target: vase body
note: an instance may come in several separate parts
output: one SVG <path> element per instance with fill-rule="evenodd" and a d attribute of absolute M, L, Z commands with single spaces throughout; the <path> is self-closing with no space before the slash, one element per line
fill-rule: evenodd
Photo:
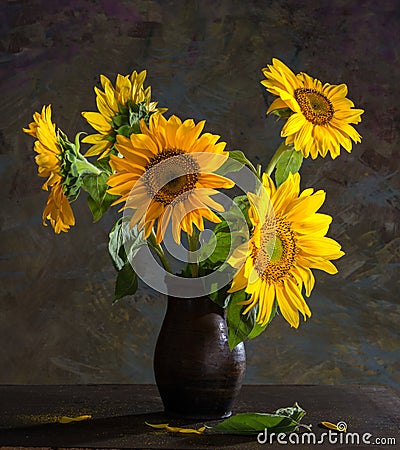
<path fill-rule="evenodd" d="M 190 298 L 182 298 L 168 297 L 168 304 L 166 313 L 156 345 L 154 357 L 154 370 L 156 382 L 165 408 L 165 412 L 171 415 L 185 418 L 212 419 L 227 417 L 231 414 L 232 407 L 241 387 L 245 373 L 246 361 L 244 345 L 240 344 L 230 351 L 225 316 L 225 310 L 213 302 L 208 297 Z"/>

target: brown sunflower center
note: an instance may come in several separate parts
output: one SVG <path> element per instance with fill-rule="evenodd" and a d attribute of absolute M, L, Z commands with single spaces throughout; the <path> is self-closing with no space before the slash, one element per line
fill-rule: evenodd
<path fill-rule="evenodd" d="M 282 218 L 278 217 L 271 217 L 266 219 L 261 228 L 261 244 L 259 249 L 253 243 L 252 255 L 254 262 L 254 266 L 260 277 L 265 281 L 269 280 L 275 282 L 281 281 L 290 271 L 294 264 L 295 257 L 298 251 L 296 243 L 296 239 L 289 223 Z"/>
<path fill-rule="evenodd" d="M 178 149 L 166 149 L 155 155 L 146 166 L 146 171 L 143 176 L 144 178 L 144 183 L 149 194 L 154 200 L 165 205 L 186 199 L 190 191 L 194 189 L 198 180 L 198 175 L 200 168 L 197 162 L 188 154 Z"/>
<path fill-rule="evenodd" d="M 315 125 L 325 125 L 329 123 L 333 116 L 334 110 L 331 102 L 326 96 L 314 89 L 306 88 L 297 88 L 294 93 L 295 98 L 298 103 L 303 114 L 307 120 Z"/>

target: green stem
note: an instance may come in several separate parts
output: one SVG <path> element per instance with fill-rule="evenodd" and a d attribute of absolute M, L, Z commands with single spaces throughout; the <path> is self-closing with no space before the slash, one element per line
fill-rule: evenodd
<path fill-rule="evenodd" d="M 172 271 L 169 265 L 169 263 L 161 246 L 161 245 L 156 243 L 156 237 L 154 232 L 153 229 L 150 235 L 150 244 L 153 249 L 160 259 L 161 262 L 164 268 L 167 272 L 172 273 Z"/>
<path fill-rule="evenodd" d="M 189 248 L 189 251 L 194 252 L 198 250 L 199 236 L 199 235 L 195 229 L 193 229 L 193 232 L 191 236 L 189 234 L 187 235 Z M 189 262 L 189 264 L 192 276 L 194 278 L 198 277 L 199 269 L 198 263 L 196 262 Z"/>
<path fill-rule="evenodd" d="M 271 175 L 276 166 L 277 163 L 279 159 L 283 152 L 287 150 L 290 147 L 284 143 L 286 142 L 282 142 L 282 144 L 280 145 L 271 159 L 265 171 L 266 174 Z"/>

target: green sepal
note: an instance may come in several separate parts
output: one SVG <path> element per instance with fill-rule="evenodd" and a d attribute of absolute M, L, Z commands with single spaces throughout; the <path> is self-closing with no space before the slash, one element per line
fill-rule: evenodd
<path fill-rule="evenodd" d="M 279 158 L 276 164 L 275 175 L 275 180 L 277 187 L 283 183 L 289 176 L 290 173 L 294 174 L 299 171 L 303 161 L 303 156 L 301 152 L 296 150 L 292 147 L 283 152 Z"/>
<path fill-rule="evenodd" d="M 129 123 L 133 132 L 137 134 L 141 133 L 140 124 L 142 118 L 148 126 L 151 115 L 155 113 L 155 111 L 149 111 L 147 102 L 142 102 L 135 104 L 128 102 L 129 110 Z"/>
<path fill-rule="evenodd" d="M 57 135 L 59 144 L 62 150 L 62 153 L 59 157 L 60 161 L 60 174 L 63 179 L 62 184 L 64 193 L 70 202 L 74 201 L 78 196 L 86 176 L 97 176 L 101 174 L 101 169 L 94 164 L 90 163 L 84 156 L 80 154 L 80 136 L 85 133 L 81 132 L 77 133 L 75 137 L 74 143 L 70 142 L 66 134 L 59 129 L 58 128 Z"/>
<path fill-rule="evenodd" d="M 157 111 L 149 111 L 147 102 L 133 103 L 129 100 L 126 105 L 120 105 L 119 109 L 119 113 L 112 118 L 112 123 L 114 132 L 110 140 L 114 143 L 116 139 L 116 135 L 121 135 L 128 138 L 133 134 L 141 134 L 140 123 L 143 118 L 148 126 L 150 116 Z"/>
<path fill-rule="evenodd" d="M 119 115 L 113 116 L 112 121 L 115 129 L 116 127 L 117 129 L 127 124 L 127 116 L 122 114 L 117 114 Z"/>
<path fill-rule="evenodd" d="M 284 118 L 286 119 L 290 117 L 293 113 L 293 111 L 289 108 L 279 108 L 269 112 L 279 117 L 280 118 Z"/>
<path fill-rule="evenodd" d="M 79 154 L 79 137 L 82 133 L 76 134 L 75 143 L 70 142 L 66 134 L 59 129 L 57 131 L 57 136 L 58 142 L 63 152 L 59 155 L 60 165 L 60 174 L 62 178 L 63 191 L 70 202 L 75 201 L 79 195 L 82 182 L 79 171 L 75 164 L 78 157 L 82 155 Z"/>
<path fill-rule="evenodd" d="M 119 135 L 129 138 L 134 132 L 133 128 L 129 125 L 127 124 L 125 124 L 123 125 L 117 129 L 116 130 L 116 134 Z"/>
<path fill-rule="evenodd" d="M 67 150 L 72 151 L 76 156 L 77 154 L 76 145 L 73 143 L 69 141 L 68 137 L 61 129 L 57 129 L 57 136 L 58 142 L 64 152 L 69 151 Z M 78 133 L 76 137 L 79 141 L 79 136 L 83 133 Z"/>
<path fill-rule="evenodd" d="M 80 137 L 83 133 L 85 135 L 88 133 L 84 132 L 78 132 L 75 136 L 74 144 L 76 153 L 78 156 L 80 153 Z"/>
<path fill-rule="evenodd" d="M 271 414 L 267 413 L 243 413 L 234 415 L 226 419 L 214 426 L 206 426 L 211 431 L 226 434 L 253 435 L 268 431 L 268 433 L 274 433 L 277 435 L 280 433 L 290 433 L 298 431 L 300 425 L 310 430 L 309 426 L 299 424 L 306 413 L 296 402 L 293 407 L 281 408 Z"/>

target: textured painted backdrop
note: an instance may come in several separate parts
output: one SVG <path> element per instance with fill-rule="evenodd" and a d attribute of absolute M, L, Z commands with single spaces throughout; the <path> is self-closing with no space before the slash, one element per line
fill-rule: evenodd
<path fill-rule="evenodd" d="M 399 108 L 400 70 L 398 46 L 400 10 L 394 1 L 214 1 L 42 0 L 2 0 L 1 13 L 1 144 L 0 164 L 2 188 L 1 211 L 1 238 L 0 383 L 36 383 L 153 382 L 152 353 L 165 308 L 165 299 L 142 286 L 136 296 L 112 306 L 114 271 L 107 253 L 107 235 L 115 219 L 115 210 L 94 226 L 83 196 L 74 205 L 78 225 L 60 237 L 41 225 L 41 213 L 46 200 L 34 161 L 33 140 L 20 131 L 43 104 L 52 103 L 55 123 L 72 137 L 79 130 L 91 131 L 79 112 L 96 109 L 93 89 L 102 73 L 114 80 L 117 74 L 146 69 L 155 100 L 183 118 L 207 119 L 206 130 L 221 135 L 231 149 L 242 149 L 257 163 L 266 163 L 279 142 L 280 123 L 264 115 L 271 98 L 260 84 L 262 67 L 278 56 L 295 71 L 304 71 L 329 83 L 348 83 L 350 99 L 366 111 L 358 128 L 364 139 L 349 155 L 344 153 L 336 160 L 305 161 L 302 171 L 302 185 L 328 191 L 323 211 L 335 216 L 330 235 L 341 242 L 347 255 L 338 262 L 339 276 L 317 273 L 317 285 L 309 302 L 314 316 L 296 331 L 280 318 L 275 319 L 267 333 L 248 344 L 248 383 L 378 383 L 400 389 L 398 328 L 399 320 Z"/>

